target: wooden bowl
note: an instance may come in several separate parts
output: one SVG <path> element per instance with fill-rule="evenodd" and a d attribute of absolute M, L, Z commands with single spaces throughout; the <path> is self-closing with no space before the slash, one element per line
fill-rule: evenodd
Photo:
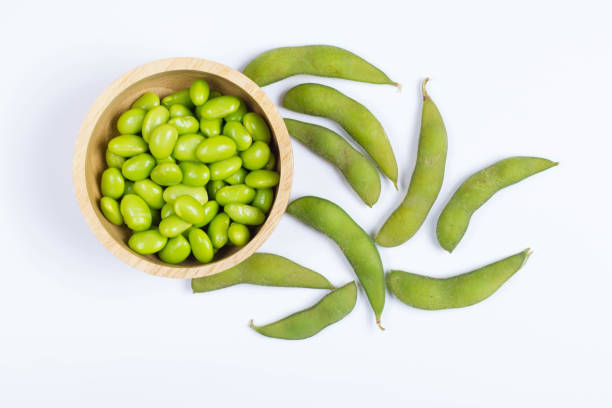
<path fill-rule="evenodd" d="M 152 62 L 136 68 L 117 79 L 98 97 L 87 114 L 78 133 L 73 160 L 73 180 L 76 196 L 83 216 L 98 240 L 117 257 L 133 267 L 153 275 L 176 278 L 194 278 L 218 273 L 238 264 L 257 250 L 271 234 L 285 211 L 289 200 L 293 171 L 293 158 L 289 136 L 283 120 L 272 101 L 255 83 L 238 71 L 218 63 L 196 58 L 172 58 Z M 204 78 L 213 90 L 241 97 L 251 110 L 265 117 L 273 136 L 272 150 L 277 154 L 277 169 L 280 173 L 280 182 L 276 189 L 275 200 L 265 222 L 244 247 L 225 247 L 216 255 L 220 258 L 206 265 L 192 259 L 178 265 L 169 265 L 159 260 L 156 255 L 140 255 L 132 251 L 126 244 L 131 232 L 126 226 L 115 226 L 104 217 L 99 208 L 100 193 L 100 177 L 106 167 L 105 152 L 108 141 L 117 134 L 116 125 L 119 115 L 130 107 L 137 98 L 147 91 L 155 92 L 161 97 L 189 86 L 197 78 Z"/>

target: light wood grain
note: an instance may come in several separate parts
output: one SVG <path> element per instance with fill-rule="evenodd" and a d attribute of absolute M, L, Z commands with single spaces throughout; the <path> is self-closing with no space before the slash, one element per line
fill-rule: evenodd
<path fill-rule="evenodd" d="M 80 209 L 91 230 L 102 244 L 117 257 L 133 267 L 153 275 L 175 278 L 193 278 L 214 274 L 225 270 L 241 262 L 257 250 L 271 234 L 285 211 L 288 203 L 293 175 L 293 158 L 290 139 L 282 118 L 271 100 L 255 83 L 238 71 L 218 63 L 196 58 L 170 58 L 149 63 L 136 68 L 117 79 L 93 103 L 82 124 L 77 137 L 73 161 L 73 182 Z M 275 200 L 267 219 L 248 244 L 242 247 L 230 247 L 220 250 L 221 258 L 205 266 L 192 259 L 176 266 L 165 264 L 154 255 L 147 256 L 136 254 L 126 245 L 131 231 L 125 226 L 118 227 L 108 222 L 99 209 L 100 191 L 100 176 L 106 167 L 105 158 L 106 145 L 111 138 L 118 135 L 116 124 L 118 117 L 143 93 L 151 91 L 162 97 L 178 90 L 187 88 L 195 78 L 203 78 L 209 83 L 212 89 L 243 98 L 251 111 L 261 114 L 267 121 L 270 127 L 278 160 L 277 169 L 280 173 L 280 182 L 276 189 Z"/>

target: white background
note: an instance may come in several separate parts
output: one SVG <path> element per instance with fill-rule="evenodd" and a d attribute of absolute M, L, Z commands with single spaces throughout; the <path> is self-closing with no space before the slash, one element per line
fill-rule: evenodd
<path fill-rule="evenodd" d="M 1 174 L 0 405 L 5 407 L 38 406 L 88 407 L 129 406 L 409 406 L 422 407 L 611 406 L 610 368 L 612 360 L 610 237 L 610 182 L 612 59 L 610 46 L 612 9 L 608 1 L 483 1 L 355 2 L 310 1 L 297 3 L 256 1 L 206 2 L 174 2 L 12 2 L 4 6 L 0 33 L 3 57 L 0 105 Z M 530 247 L 535 251 L 526 266 L 489 299 L 468 309 L 432 312 L 415 310 L 389 297 L 383 317 L 387 332 L 378 331 L 364 295 L 347 318 L 307 341 L 289 342 L 265 338 L 248 329 L 249 318 L 263 324 L 310 305 L 323 295 L 319 290 L 244 286 L 193 296 L 187 282 L 150 276 L 123 264 L 99 244 L 80 215 L 71 184 L 71 161 L 77 130 L 92 101 L 118 76 L 141 64 L 164 57 L 189 56 L 211 59 L 241 69 L 258 53 L 277 46 L 330 43 L 355 51 L 404 85 L 401 94 L 392 87 L 310 77 L 295 77 L 264 88 L 275 102 L 293 85 L 309 80 L 331 85 L 363 102 L 384 123 L 400 167 L 400 193 L 385 179 L 380 202 L 371 210 L 362 203 L 334 168 L 294 142 L 295 170 L 292 198 L 314 193 L 338 203 L 372 234 L 404 196 L 414 161 L 420 109 L 419 82 L 430 75 L 429 92 L 445 118 L 449 139 L 447 173 L 440 196 L 419 233 L 404 246 L 380 250 L 386 270 L 395 268 L 441 277 L 461 273 Z M 537 155 L 560 161 L 561 165 L 499 193 L 477 213 L 457 250 L 450 256 L 435 242 L 436 217 L 456 187 L 472 172 L 509 155 Z M 338 286 L 354 278 L 350 265 L 332 242 L 286 215 L 262 250 L 286 256 L 322 273 Z M 323 119 L 307 118 L 340 131 L 339 127 Z M 282 109 L 283 115 L 306 119 Z"/>

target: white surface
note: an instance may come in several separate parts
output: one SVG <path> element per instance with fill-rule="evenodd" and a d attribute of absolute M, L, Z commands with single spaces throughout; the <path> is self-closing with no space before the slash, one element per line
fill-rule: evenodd
<path fill-rule="evenodd" d="M 514 1 L 505 3 L 481 1 L 461 2 L 337 2 L 180 2 L 173 8 L 167 3 L 89 2 L 11 2 L 0 25 L 3 55 L 0 133 L 3 146 L 0 248 L 3 260 L 0 278 L 0 406 L 238 406 L 409 406 L 425 407 L 610 406 L 612 271 L 610 267 L 610 118 L 612 9 L 608 1 Z M 412 309 L 389 297 L 383 317 L 387 332 L 379 332 L 363 295 L 347 319 L 307 341 L 289 342 L 263 338 L 246 327 L 250 318 L 266 323 L 316 302 L 322 291 L 241 286 L 203 295 L 191 295 L 188 282 L 152 277 L 126 266 L 105 250 L 90 232 L 78 210 L 71 183 L 72 150 L 79 124 L 96 96 L 118 76 L 136 66 L 162 57 L 197 56 L 242 68 L 254 55 L 276 46 L 325 42 L 348 48 L 375 63 L 404 86 L 401 94 L 391 87 L 299 76 L 264 88 L 277 103 L 284 90 L 305 80 L 329 84 L 365 103 L 378 116 L 389 134 L 400 168 L 400 193 L 385 180 L 380 201 L 372 210 L 363 205 L 334 169 L 295 143 L 295 178 L 292 197 L 316 194 L 341 204 L 367 231 L 373 232 L 405 194 L 414 161 L 420 103 L 419 80 L 431 75 L 429 90 L 444 116 L 449 136 L 447 175 L 439 198 L 420 232 L 404 246 L 381 250 L 385 269 L 398 268 L 441 277 L 463 272 L 531 246 L 535 253 L 524 268 L 488 301 L 462 310 L 429 312 Z M 434 233 L 436 217 L 458 184 L 470 173 L 508 155 L 538 155 L 561 161 L 561 165 L 500 193 L 478 212 L 460 246 L 451 256 L 438 247 Z M 262 250 L 281 254 L 321 272 L 338 285 L 354 278 L 350 267 L 334 244 L 286 215 Z M 336 129 L 329 121 L 309 119 Z"/>

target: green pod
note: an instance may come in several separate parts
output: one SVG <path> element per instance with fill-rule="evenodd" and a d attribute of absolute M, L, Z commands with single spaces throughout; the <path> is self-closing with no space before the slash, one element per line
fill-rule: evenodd
<path fill-rule="evenodd" d="M 381 187 L 380 178 L 376 169 L 370 161 L 354 148 L 342 137 L 336 133 L 324 127 L 291 119 L 284 119 L 287 129 L 292 136 L 311 150 L 337 167 L 354 190 L 367 205 L 371 207 L 376 203 L 380 195 Z"/>
<path fill-rule="evenodd" d="M 306 224 L 330 237 L 341 249 L 353 268 L 366 293 L 376 317 L 377 323 L 380 327 L 380 320 L 385 301 L 385 286 L 382 262 L 376 246 L 369 236 L 344 210 L 332 202 L 318 197 L 308 196 L 293 201 L 287 208 L 287 212 Z"/>
<path fill-rule="evenodd" d="M 387 275 L 387 283 L 390 290 L 396 297 L 406 304 L 420 309 L 435 310 L 466 307 L 480 302 L 493 294 L 511 277 L 522 267 L 530 255 L 531 251 L 527 249 L 519 253 L 467 273 L 443 279 L 429 277 L 401 271 L 393 270 Z"/>
<path fill-rule="evenodd" d="M 253 112 L 249 112 L 243 116 L 243 124 L 245 128 L 253 138 L 253 140 L 257 141 L 261 141 L 265 143 L 270 143 L 271 139 L 271 135 L 269 127 L 266 122 L 261 115 Z"/>
<path fill-rule="evenodd" d="M 129 180 L 125 180 L 125 185 L 124 196 L 128 194 L 135 194 L 133 186 L 134 186 L 134 182 Z"/>
<path fill-rule="evenodd" d="M 357 288 L 355 282 L 351 282 L 346 285 L 334 290 L 322 298 L 318 303 L 307 309 L 293 314 L 278 321 L 262 326 L 255 326 L 251 320 L 250 325 L 254 330 L 263 335 L 268 337 L 291 340 L 298 340 L 308 338 L 313 336 L 328 326 L 339 321 L 352 311 L 356 302 L 357 296 Z"/>
<path fill-rule="evenodd" d="M 167 187 L 163 193 L 163 198 L 166 203 L 170 203 L 174 204 L 177 198 L 184 195 L 188 195 L 192 197 L 197 200 L 201 205 L 205 204 L 208 200 L 208 195 L 206 189 L 203 187 L 194 187 L 181 184 L 176 185 Z"/>
<path fill-rule="evenodd" d="M 149 177 L 149 176 L 156 164 L 155 160 L 150 154 L 146 153 L 142 153 L 142 154 L 132 157 L 125 161 L 122 167 L 121 171 L 124 177 L 129 180 L 134 181 L 144 180 Z"/>
<path fill-rule="evenodd" d="M 203 119 L 203 117 L 200 121 L 200 132 L 208 137 L 212 137 L 221 135 L 223 120 L 222 118 L 214 119 Z"/>
<path fill-rule="evenodd" d="M 162 220 L 170 216 L 175 214 L 174 210 L 174 206 L 173 203 L 165 203 L 160 212 L 160 216 Z"/>
<path fill-rule="evenodd" d="M 196 199 L 188 195 L 184 195 L 177 198 L 174 203 L 174 212 L 182 219 L 186 221 L 191 224 L 199 224 L 203 222 L 205 217 L 203 205 L 199 203 Z"/>
<path fill-rule="evenodd" d="M 190 186 L 198 187 L 202 187 L 206 185 L 210 179 L 210 170 L 205 164 L 197 162 L 184 161 L 179 165 L 183 175 L 183 184 Z"/>
<path fill-rule="evenodd" d="M 179 134 L 175 126 L 168 124 L 163 124 L 156 127 L 151 133 L 149 139 L 149 148 L 152 155 L 158 159 L 163 159 L 169 157 L 172 153 L 178 138 Z"/>
<path fill-rule="evenodd" d="M 252 206 L 259 208 L 262 212 L 267 213 L 270 209 L 273 203 L 274 199 L 274 191 L 270 188 L 263 188 L 261 189 L 257 189 L 254 197 L 251 203 Z"/>
<path fill-rule="evenodd" d="M 211 222 L 214 217 L 218 214 L 219 210 L 219 204 L 215 201 L 209 201 L 203 205 L 203 212 L 204 216 L 201 222 L 194 224 L 194 227 L 201 228 Z"/>
<path fill-rule="evenodd" d="M 125 182 L 124 178 L 119 169 L 115 168 L 108 168 L 102 173 L 101 180 L 101 191 L 102 195 L 116 199 L 120 198 L 124 194 L 125 186 Z"/>
<path fill-rule="evenodd" d="M 161 235 L 157 229 L 152 229 L 144 231 L 136 232 L 128 239 L 128 244 L 131 249 L 140 254 L 152 254 L 160 251 L 167 244 L 167 238 Z"/>
<path fill-rule="evenodd" d="M 228 215 L 224 213 L 218 213 L 211 221 L 208 228 L 208 235 L 212 244 L 216 248 L 220 248 L 224 246 L 228 241 L 228 237 L 227 233 L 230 223 L 230 219 Z"/>
<path fill-rule="evenodd" d="M 174 163 L 165 163 L 159 164 L 155 167 L 154 167 L 150 175 L 151 179 L 158 184 L 164 186 L 170 186 L 178 184 L 183 180 L 183 174 L 180 166 Z"/>
<path fill-rule="evenodd" d="M 227 185 L 223 180 L 211 180 L 207 185 L 207 191 L 209 196 L 211 200 L 215 200 L 216 198 L 216 193 L 222 188 Z"/>
<path fill-rule="evenodd" d="M 242 164 L 242 160 L 239 156 L 235 156 L 221 161 L 217 161 L 211 164 L 210 165 L 211 180 L 222 180 L 230 176 L 241 168 Z"/>
<path fill-rule="evenodd" d="M 200 262 L 205 264 L 211 262 L 214 256 L 214 248 L 211 241 L 209 237 L 205 232 L 200 229 L 195 228 L 191 228 L 188 233 L 188 237 L 192 252 L 195 258 Z"/>
<path fill-rule="evenodd" d="M 183 262 L 189 256 L 191 252 L 191 248 L 189 243 L 182 234 L 177 236 L 169 239 L 163 249 L 158 254 L 160 259 L 165 262 L 171 264 L 177 264 Z"/>
<path fill-rule="evenodd" d="M 191 284 L 194 293 L 208 292 L 240 284 L 248 284 L 281 287 L 294 287 L 320 289 L 334 289 L 333 285 L 322 275 L 308 268 L 302 266 L 282 256 L 266 253 L 255 253 L 239 264 L 222 272 L 200 278 L 192 279 Z"/>
<path fill-rule="evenodd" d="M 227 122 L 235 121 L 240 122 L 242 122 L 244 116 L 248 111 L 247 107 L 245 103 L 242 99 L 239 98 L 240 102 L 238 109 L 234 112 L 230 114 L 225 116 L 223 119 Z"/>
<path fill-rule="evenodd" d="M 191 85 L 189 89 L 189 95 L 192 102 L 194 106 L 200 106 L 204 104 L 208 100 L 210 92 L 209 84 L 205 80 L 201 79 L 196 79 Z"/>
<path fill-rule="evenodd" d="M 192 116 L 192 111 L 185 106 L 180 104 L 175 104 L 169 107 L 169 114 L 170 118 Z"/>
<path fill-rule="evenodd" d="M 169 121 L 169 112 L 167 108 L 163 106 L 157 106 L 148 111 L 145 116 L 143 121 L 142 130 L 142 136 L 145 142 L 149 143 L 149 138 L 153 130 L 158 126 L 165 123 Z"/>
<path fill-rule="evenodd" d="M 271 155 L 270 147 L 265 143 L 260 141 L 256 141 L 246 150 L 241 153 L 240 156 L 243 162 L 244 167 L 249 170 L 256 170 L 264 168 L 268 162 Z"/>
<path fill-rule="evenodd" d="M 464 235 L 467 229 L 472 215 L 497 192 L 528 177 L 553 167 L 559 164 L 546 159 L 535 157 L 509 157 L 477 172 L 471 176 L 457 189 L 443 210 L 438 220 L 436 232 L 438 241 L 442 247 L 451 253 Z"/>
<path fill-rule="evenodd" d="M 377 84 L 386 84 L 398 86 L 396 82 L 392 81 L 385 73 L 362 58 L 351 52 L 342 48 L 326 45 L 306 45 L 308 46 L 285 47 L 273 49 L 260 54 L 247 65 L 243 72 L 247 76 L 260 86 L 264 86 L 294 75 L 303 74 L 344 79 Z"/>
<path fill-rule="evenodd" d="M 125 158 L 135 156 L 144 153 L 148 150 L 148 146 L 142 137 L 134 135 L 121 135 L 111 139 L 108 144 L 108 151 L 114 154 Z"/>
<path fill-rule="evenodd" d="M 179 135 L 196 133 L 199 129 L 199 121 L 195 117 L 191 116 L 187 116 L 183 117 L 174 117 L 167 122 L 177 129 Z"/>
<path fill-rule="evenodd" d="M 265 214 L 258 208 L 250 205 L 235 203 L 231 203 L 224 206 L 224 212 L 229 215 L 232 221 L 247 225 L 254 226 L 261 225 L 265 220 Z"/>
<path fill-rule="evenodd" d="M 198 147 L 205 138 L 198 134 L 185 134 L 179 136 L 173 151 L 173 155 L 176 160 L 183 161 L 197 161 L 196 151 Z"/>
<path fill-rule="evenodd" d="M 250 187 L 258 189 L 263 188 L 270 188 L 275 186 L 279 183 L 280 177 L 279 173 L 275 171 L 265 170 L 256 170 L 249 173 L 245 178 L 245 183 Z"/>
<path fill-rule="evenodd" d="M 230 176 L 223 180 L 228 184 L 233 185 L 240 184 L 244 184 L 244 181 L 248 172 L 247 170 L 241 167 L 241 168 Z"/>
<path fill-rule="evenodd" d="M 222 206 L 232 203 L 236 203 L 247 204 L 253 200 L 255 196 L 255 191 L 253 188 L 249 187 L 244 184 L 239 184 L 233 185 L 226 186 L 217 191 L 215 196 L 215 200 Z"/>
<path fill-rule="evenodd" d="M 152 217 L 151 210 L 143 199 L 134 194 L 125 194 L 120 203 L 120 212 L 126 225 L 133 231 L 144 231 L 150 228 L 152 221 Z"/>
<path fill-rule="evenodd" d="M 236 121 L 230 121 L 224 126 L 223 131 L 223 135 L 231 138 L 235 142 L 238 151 L 244 151 L 248 149 L 251 145 L 253 140 L 251 136 L 241 123 Z"/>
<path fill-rule="evenodd" d="M 233 113 L 237 111 L 240 106 L 240 99 L 234 96 L 224 95 L 226 96 L 220 96 L 216 98 L 208 100 L 202 107 L 200 111 L 201 117 L 205 119 L 215 119 L 222 118 Z"/>
<path fill-rule="evenodd" d="M 283 106 L 294 111 L 328 118 L 338 122 L 357 143 L 361 145 L 377 164 L 385 175 L 397 186 L 398 169 L 391 145 L 381 124 L 376 118 L 365 106 L 334 89 L 323 85 L 310 83 L 298 85 L 287 92 L 283 99 Z"/>
<path fill-rule="evenodd" d="M 107 148 L 105 155 L 105 161 L 106 163 L 109 168 L 116 168 L 121 169 L 122 166 L 126 159 L 125 158 L 120 156 L 113 153 L 108 149 Z"/>
<path fill-rule="evenodd" d="M 139 180 L 134 183 L 134 192 L 146 202 L 148 206 L 152 209 L 160 209 L 164 206 L 163 193 L 163 189 L 156 183 L 149 179 Z"/>
<path fill-rule="evenodd" d="M 147 111 L 155 107 L 160 105 L 160 101 L 159 96 L 152 92 L 147 92 L 140 97 L 132 104 L 131 108 L 140 108 Z"/>
<path fill-rule="evenodd" d="M 420 135 L 416 162 L 408 190 L 404 199 L 397 209 L 387 219 L 376 236 L 375 240 L 380 246 L 391 247 L 399 245 L 410 239 L 418 230 L 424 222 L 440 191 L 444 176 L 448 142 L 446 130 L 441 116 L 436 106 L 427 93 L 425 87 L 428 79 L 424 79 L 422 86 L 423 100 Z"/>
<path fill-rule="evenodd" d="M 190 96 L 189 89 L 184 89 L 179 91 L 178 91 L 164 97 L 161 102 L 164 106 L 168 108 L 175 104 L 180 104 L 185 106 L 190 109 L 194 106 Z"/>
<path fill-rule="evenodd" d="M 236 144 L 231 138 L 224 136 L 219 136 L 203 140 L 197 148 L 196 151 L 196 156 L 199 161 L 206 163 L 211 163 L 227 159 L 233 156 L 236 152 Z"/>
<path fill-rule="evenodd" d="M 121 214 L 118 202 L 114 199 L 110 197 L 102 197 L 100 201 L 100 208 L 106 219 L 115 225 L 123 225 L 123 218 Z"/>
<path fill-rule="evenodd" d="M 174 214 L 167 217 L 162 220 L 159 225 L 159 232 L 164 236 L 170 238 L 175 237 L 179 235 L 191 227 L 192 224 L 182 219 L 178 215 Z"/>
<path fill-rule="evenodd" d="M 264 169 L 269 170 L 275 170 L 276 168 L 276 162 L 277 162 L 276 158 L 274 154 L 271 154 L 269 159 L 268 162 L 264 168 Z"/>
<path fill-rule="evenodd" d="M 238 246 L 242 246 L 246 244 L 250 239 L 250 232 L 247 226 L 239 223 L 232 222 L 228 229 L 228 239 L 231 244 Z"/>
<path fill-rule="evenodd" d="M 128 110 L 121 114 L 117 122 L 117 129 L 120 134 L 136 134 L 141 132 L 144 118 L 146 113 L 145 109 L 137 108 L 133 108 Z"/>

